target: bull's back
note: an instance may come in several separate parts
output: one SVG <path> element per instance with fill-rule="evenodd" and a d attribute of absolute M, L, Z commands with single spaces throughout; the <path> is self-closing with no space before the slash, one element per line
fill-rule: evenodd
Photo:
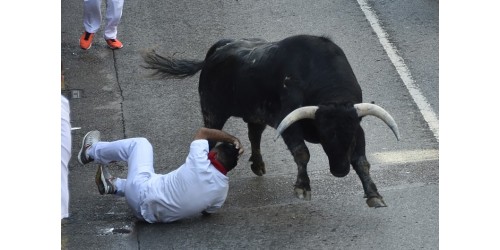
<path fill-rule="evenodd" d="M 282 108 L 283 98 L 297 98 L 293 96 L 287 96 L 287 88 L 300 91 L 302 100 L 293 100 L 298 106 L 315 105 L 330 102 L 362 102 L 361 91 L 350 65 L 342 49 L 335 44 L 328 38 L 304 35 L 299 35 L 286 38 L 277 42 L 269 42 L 259 39 L 245 39 L 236 41 L 222 40 L 210 49 L 200 76 L 200 82 L 199 89 L 202 102 L 235 116 L 246 118 L 255 117 L 273 123 L 272 119 L 278 115 Z"/>
<path fill-rule="evenodd" d="M 299 85 L 297 87 L 302 89 L 305 97 L 305 105 L 314 105 L 331 102 L 362 102 L 362 96 L 361 89 L 345 54 L 342 49 L 328 38 L 315 36 L 303 35 L 288 37 L 278 43 L 280 49 L 277 53 L 276 58 L 283 61 L 277 64 L 283 65 L 279 72 L 295 80 L 294 83 Z"/>
<path fill-rule="evenodd" d="M 275 43 L 271 43 L 260 39 L 244 39 L 224 44 L 211 51 L 207 56 L 204 67 L 200 75 L 200 81 L 199 85 L 200 97 L 207 105 L 216 106 L 224 111 L 230 110 L 231 115 L 245 118 L 251 116 L 255 116 L 256 113 L 265 113 L 270 112 L 268 103 L 277 104 L 279 100 L 277 93 L 279 90 L 280 86 L 275 79 L 277 77 L 273 72 L 273 61 L 272 57 L 276 48 Z M 262 110 L 262 106 L 267 106 L 266 110 Z"/>

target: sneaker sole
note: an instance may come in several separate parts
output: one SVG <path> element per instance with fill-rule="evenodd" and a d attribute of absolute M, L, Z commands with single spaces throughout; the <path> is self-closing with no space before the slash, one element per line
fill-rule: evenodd
<path fill-rule="evenodd" d="M 82 162 L 81 157 L 82 152 L 84 149 L 85 145 L 84 145 L 86 137 L 93 131 L 90 131 L 86 133 L 82 140 L 81 148 L 78 154 L 78 160 L 81 165 L 86 165 Z"/>
<path fill-rule="evenodd" d="M 103 195 L 108 194 L 112 194 L 112 192 L 114 192 L 115 188 L 111 182 L 107 179 L 104 173 L 104 166 L 102 165 L 98 165 L 98 168 L 96 172 L 95 180 L 100 194 Z M 114 190 L 111 192 L 109 191 Z"/>
<path fill-rule="evenodd" d="M 96 173 L 95 180 L 95 181 L 97 185 L 99 193 L 102 195 L 103 195 L 106 193 L 105 178 L 102 171 L 102 168 L 99 164 L 98 169 Z"/>

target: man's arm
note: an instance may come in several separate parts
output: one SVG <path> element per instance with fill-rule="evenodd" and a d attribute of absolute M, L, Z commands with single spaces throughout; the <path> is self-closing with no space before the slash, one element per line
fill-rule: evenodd
<path fill-rule="evenodd" d="M 205 128 L 206 127 L 201 127 L 196 133 L 194 138 L 195 140 L 200 139 L 212 140 L 214 141 L 231 143 L 235 145 L 235 148 L 239 150 L 239 155 L 240 155 L 244 152 L 243 148 L 239 139 L 221 130 Z"/>

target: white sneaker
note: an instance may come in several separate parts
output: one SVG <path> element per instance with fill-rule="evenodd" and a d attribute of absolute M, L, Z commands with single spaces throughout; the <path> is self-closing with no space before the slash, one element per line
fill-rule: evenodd
<path fill-rule="evenodd" d="M 88 155 L 86 151 L 91 145 L 100 141 L 100 132 L 96 130 L 87 133 L 84 137 L 82 141 L 82 145 L 80 150 L 78 154 L 78 160 L 80 164 L 84 165 L 95 160 L 88 156 Z"/>
<path fill-rule="evenodd" d="M 114 184 L 115 177 L 112 176 L 109 172 L 106 166 L 100 165 L 99 163 L 96 174 L 95 179 L 99 192 L 101 195 L 108 194 L 116 194 L 116 188 Z"/>

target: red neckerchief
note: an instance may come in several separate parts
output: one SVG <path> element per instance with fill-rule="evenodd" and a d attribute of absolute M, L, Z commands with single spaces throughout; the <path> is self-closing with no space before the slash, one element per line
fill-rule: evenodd
<path fill-rule="evenodd" d="M 225 168 L 216 158 L 217 153 L 214 151 L 210 151 L 208 155 L 208 157 L 210 161 L 216 169 L 220 171 L 221 173 L 225 175 L 227 174 L 227 170 Z"/>

